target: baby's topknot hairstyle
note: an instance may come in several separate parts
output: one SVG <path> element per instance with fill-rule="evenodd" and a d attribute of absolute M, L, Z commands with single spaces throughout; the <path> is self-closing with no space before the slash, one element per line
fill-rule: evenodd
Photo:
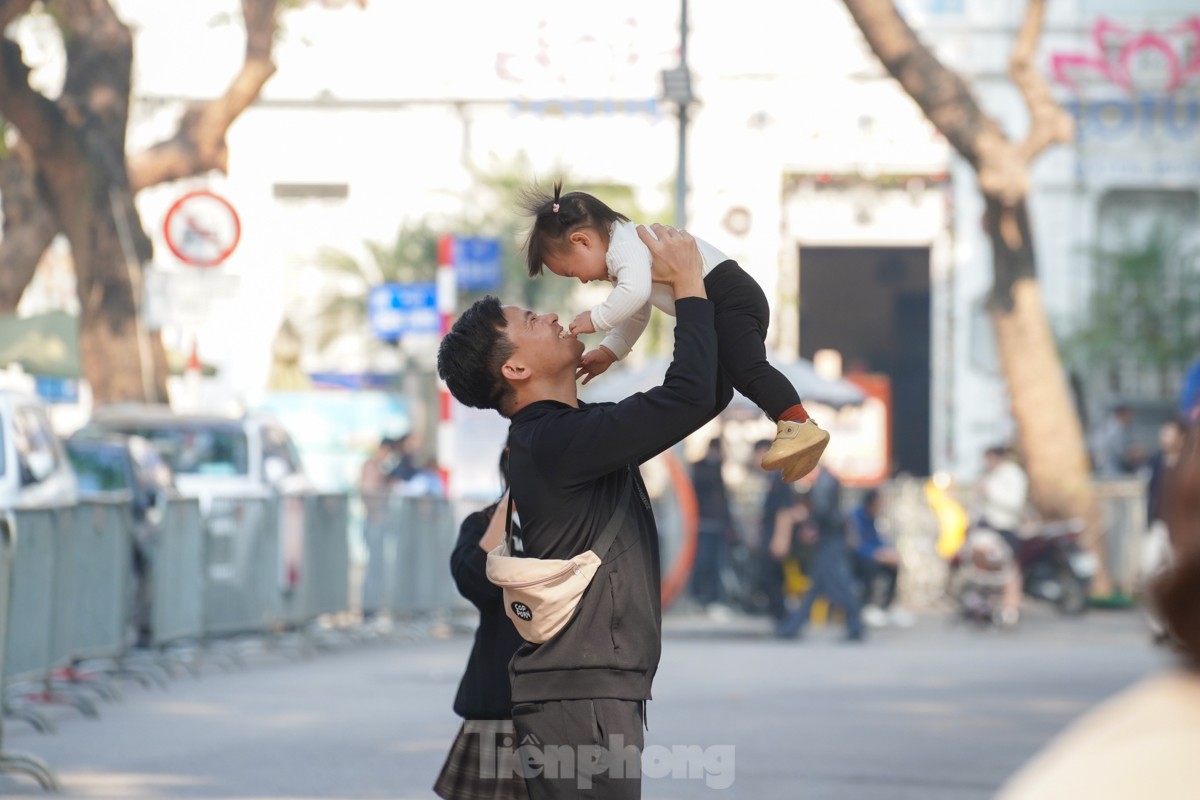
<path fill-rule="evenodd" d="M 525 244 L 528 272 L 532 278 L 542 274 L 546 255 L 554 252 L 565 245 L 571 233 L 584 228 L 596 230 L 607 242 L 610 226 L 617 222 L 630 222 L 629 218 L 613 210 L 593 195 L 583 192 L 562 193 L 562 180 L 554 182 L 552 195 L 534 186 L 526 189 L 521 195 L 519 203 L 526 215 L 532 218 L 533 222 Z"/>

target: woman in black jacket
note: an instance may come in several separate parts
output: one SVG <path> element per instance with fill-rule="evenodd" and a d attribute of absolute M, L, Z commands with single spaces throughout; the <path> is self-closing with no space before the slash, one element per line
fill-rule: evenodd
<path fill-rule="evenodd" d="M 454 711 L 464 720 L 434 788 L 436 795 L 447 800 L 507 800 L 528 797 L 526 786 L 514 760 L 515 738 L 511 713 L 512 706 L 509 662 L 522 640 L 506 615 L 501 590 L 486 579 L 486 554 L 503 542 L 508 496 L 507 489 L 496 503 L 465 518 L 460 528 L 459 538 L 451 557 L 451 572 L 460 593 L 479 609 L 480 620 L 471 654 L 454 703 Z M 507 487 L 507 449 L 500 460 L 500 472 Z"/>

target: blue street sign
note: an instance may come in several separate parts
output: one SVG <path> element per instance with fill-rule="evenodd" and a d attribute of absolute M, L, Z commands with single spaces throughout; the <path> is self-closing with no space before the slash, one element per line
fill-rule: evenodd
<path fill-rule="evenodd" d="M 492 237 L 460 236 L 455 235 L 453 243 L 453 261 L 458 289 L 466 291 L 492 291 L 501 289 L 503 282 L 500 239 Z"/>
<path fill-rule="evenodd" d="M 387 283 L 372 287 L 368 296 L 368 318 L 371 329 L 376 337 L 385 341 L 395 341 L 405 335 L 424 334 L 438 335 L 441 330 L 440 317 L 437 306 L 436 283 L 407 284 Z"/>

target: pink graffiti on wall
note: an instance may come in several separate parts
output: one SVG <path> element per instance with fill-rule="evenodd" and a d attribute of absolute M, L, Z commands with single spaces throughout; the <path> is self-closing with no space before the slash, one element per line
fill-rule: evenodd
<path fill-rule="evenodd" d="M 1162 70 L 1154 80 L 1169 94 L 1177 91 L 1200 73 L 1200 17 L 1191 17 L 1164 31 L 1134 31 L 1108 19 L 1100 18 L 1093 27 L 1091 37 L 1095 49 L 1090 53 L 1068 52 L 1051 54 L 1051 71 L 1055 80 L 1078 91 L 1080 78 L 1102 79 L 1130 91 L 1135 90 L 1135 84 L 1144 84 L 1145 80 L 1134 72 L 1135 58 L 1157 55 Z"/>

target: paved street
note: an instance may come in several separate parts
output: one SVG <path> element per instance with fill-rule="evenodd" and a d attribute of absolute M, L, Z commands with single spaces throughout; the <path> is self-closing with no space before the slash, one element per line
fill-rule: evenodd
<path fill-rule="evenodd" d="M 1080 712 L 1164 663 L 1133 613 L 1093 612 L 1080 622 L 1035 614 L 1014 634 L 953 628 L 940 618 L 924 618 L 914 630 L 884 630 L 865 645 L 842 644 L 837 630 L 815 630 L 801 643 L 767 639 L 758 620 L 719 624 L 688 617 L 670 618 L 655 700 L 650 704 L 647 743 L 665 754 L 673 746 L 695 745 L 721 757 L 689 778 L 646 780 L 646 798 L 688 798 L 714 795 L 714 786 L 733 781 L 720 797 L 873 800 L 971 800 L 988 797 L 1017 766 Z M 289 660 L 277 654 L 255 655 L 244 670 L 229 672 L 208 666 L 199 679 L 179 678 L 166 690 L 125 686 L 123 703 L 103 706 L 103 720 L 91 722 L 63 709 L 53 712 L 60 733 L 41 737 L 22 722 L 7 722 L 5 749 L 34 752 L 54 765 L 70 798 L 426 798 L 458 723 L 449 708 L 471 640 L 456 638 L 352 645 L 305 660 Z M 29 780 L 0 777 L 0 795 L 40 797 Z"/>

